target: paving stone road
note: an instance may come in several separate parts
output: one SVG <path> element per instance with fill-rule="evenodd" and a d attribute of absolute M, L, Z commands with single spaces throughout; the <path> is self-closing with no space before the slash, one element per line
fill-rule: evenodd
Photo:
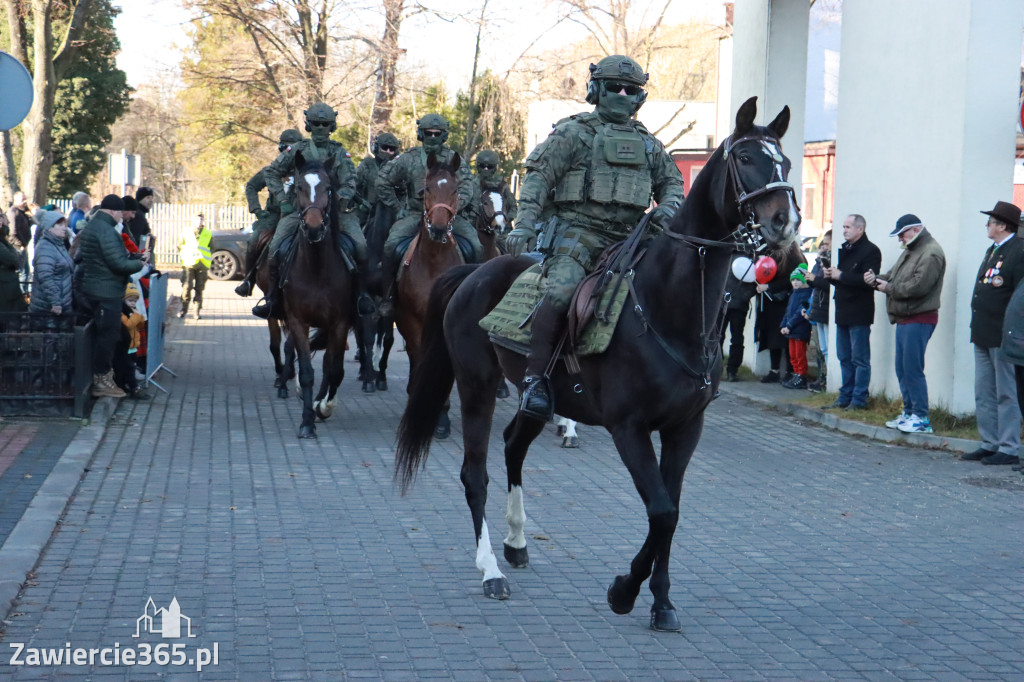
<path fill-rule="evenodd" d="M 562 450 L 552 428 L 540 436 L 525 464 L 530 568 L 506 569 L 514 594 L 504 603 L 484 599 L 474 561 L 471 521 L 459 479 L 461 433 L 456 419 L 452 439 L 436 444 L 415 488 L 403 499 L 391 484 L 394 430 L 404 403 L 405 354 L 395 353 L 390 392 L 363 396 L 349 361 L 339 409 L 310 442 L 296 439 L 300 403 L 274 397 L 265 330 L 246 312 L 253 301 L 235 298 L 228 283 L 210 282 L 204 320 L 171 323 L 165 363 L 179 376 L 160 375 L 170 393 L 145 404 L 121 401 L 63 518 L 0 633 L 0 679 L 191 680 L 383 679 L 388 680 L 1024 680 L 1024 478 L 1008 469 L 961 462 L 950 453 L 879 444 L 810 425 L 726 394 L 709 408 L 705 435 L 686 477 L 671 570 L 673 599 L 684 623 L 681 635 L 647 630 L 650 594 L 645 587 L 632 615 L 615 616 L 604 603 L 607 586 L 627 566 L 647 530 L 642 505 L 604 430 L 580 426 L 581 449 Z M 101 665 L 10 665 L 17 646 L 38 649 L 142 649 L 183 642 L 183 660 L 216 646 L 219 661 L 197 674 L 193 665 Z M 168 639 L 136 629 L 149 599 L 163 609 L 175 598 L 195 638 Z M 497 427 L 492 442 L 489 517 L 495 544 L 504 534 L 505 482 Z M 507 399 L 498 406 L 501 424 L 510 418 L 514 405 Z"/>

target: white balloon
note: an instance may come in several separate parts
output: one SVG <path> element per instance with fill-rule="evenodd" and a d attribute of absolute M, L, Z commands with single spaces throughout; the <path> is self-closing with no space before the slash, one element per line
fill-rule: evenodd
<path fill-rule="evenodd" d="M 732 265 L 732 273 L 738 280 L 752 284 L 755 280 L 755 272 L 754 263 L 748 258 L 743 255 L 733 260 Z"/>

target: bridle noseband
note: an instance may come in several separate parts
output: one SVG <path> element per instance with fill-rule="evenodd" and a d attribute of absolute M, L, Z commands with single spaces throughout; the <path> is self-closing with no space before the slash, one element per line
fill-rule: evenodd
<path fill-rule="evenodd" d="M 443 234 L 439 241 L 443 244 L 447 242 L 453 231 L 452 224 L 457 213 L 456 208 L 444 203 L 439 203 L 432 204 L 429 208 L 425 207 L 423 212 L 425 224 L 429 232 L 439 232 Z M 431 218 L 431 214 L 438 209 L 445 209 L 449 214 L 449 218 L 443 225 L 443 230 L 435 226 Z"/>

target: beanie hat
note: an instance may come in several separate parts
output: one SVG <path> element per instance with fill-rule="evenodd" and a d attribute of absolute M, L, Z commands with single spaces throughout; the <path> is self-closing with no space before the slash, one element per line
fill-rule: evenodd
<path fill-rule="evenodd" d="M 792 272 L 790 275 L 790 281 L 799 281 L 805 284 L 807 283 L 806 278 L 808 267 L 805 262 L 799 264 Z"/>
<path fill-rule="evenodd" d="M 123 200 L 115 194 L 109 194 L 104 197 L 101 202 L 99 208 L 102 209 L 114 211 L 121 211 L 125 210 L 125 206 Z"/>
<path fill-rule="evenodd" d="M 896 236 L 909 229 L 915 227 L 923 227 L 923 224 L 917 216 L 913 214 L 905 214 L 899 218 L 893 230 L 891 231 L 889 236 Z"/>
<path fill-rule="evenodd" d="M 138 205 L 136 200 L 130 196 L 123 196 L 122 200 L 124 204 L 124 210 L 129 211 L 138 211 Z"/>
<path fill-rule="evenodd" d="M 154 191 L 150 188 L 145 186 L 141 186 L 136 189 L 135 197 L 136 201 L 140 201 L 148 196 L 154 196 Z"/>
<path fill-rule="evenodd" d="M 140 292 L 138 288 L 134 282 L 129 282 L 126 287 L 124 295 L 124 298 L 133 297 L 140 298 Z"/>

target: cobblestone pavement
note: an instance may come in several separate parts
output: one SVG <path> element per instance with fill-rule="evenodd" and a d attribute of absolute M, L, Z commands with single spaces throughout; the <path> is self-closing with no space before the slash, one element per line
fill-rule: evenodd
<path fill-rule="evenodd" d="M 503 569 L 510 579 L 513 597 L 504 603 L 484 599 L 475 562 L 471 522 L 459 479 L 461 431 L 436 446 L 412 493 L 400 498 L 392 484 L 393 435 L 404 401 L 405 355 L 395 353 L 391 392 L 361 395 L 351 362 L 338 409 L 313 442 L 296 439 L 300 403 L 274 397 L 265 333 L 226 283 L 210 282 L 205 320 L 172 323 L 165 362 L 178 377 L 162 376 L 171 393 L 147 403 L 121 402 L 72 502 L 1 633 L 0 679 L 235 680 L 317 679 L 593 680 L 1024 680 L 1024 611 L 1021 476 L 1004 467 L 983 467 L 942 452 L 884 445 L 835 433 L 724 395 L 708 410 L 706 432 L 686 478 L 671 572 L 683 633 L 653 633 L 646 628 L 651 597 L 645 588 L 632 615 L 615 616 L 604 603 L 607 586 L 627 566 L 647 530 L 642 505 L 605 432 L 581 426 L 582 448 L 562 451 L 552 429 L 541 435 L 525 465 L 530 566 L 523 570 Z M 161 643 L 185 643 L 183 659 L 217 646 L 218 662 L 197 675 L 190 666 L 22 666 L 10 666 L 11 644 L 39 649 L 142 648 Z M 133 637 L 149 597 L 159 609 L 176 598 L 196 637 L 172 640 L 146 633 Z M 495 544 L 504 534 L 503 458 L 492 455 L 489 511 Z M 513 412 L 508 399 L 498 407 L 502 424 Z M 497 428 L 491 452 L 500 453 Z"/>
<path fill-rule="evenodd" d="M 0 418 L 0 546 L 4 542 L 21 517 L 59 458 L 80 428 L 80 421 L 67 419 L 37 419 L 17 417 Z"/>

